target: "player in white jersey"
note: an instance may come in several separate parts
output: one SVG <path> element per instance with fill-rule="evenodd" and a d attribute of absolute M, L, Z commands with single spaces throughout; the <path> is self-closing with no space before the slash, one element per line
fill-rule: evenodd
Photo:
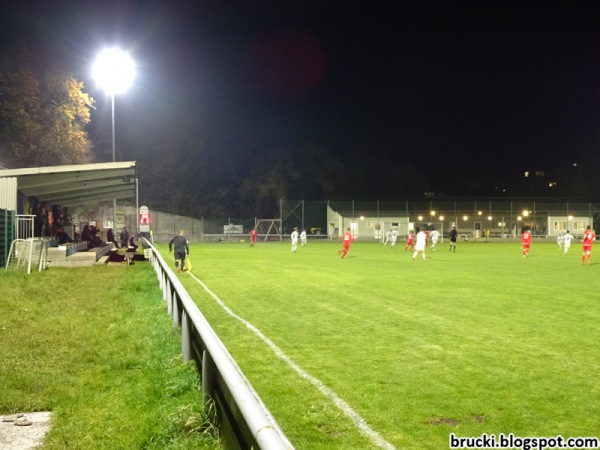
<path fill-rule="evenodd" d="M 301 244 L 302 247 L 306 246 L 307 242 L 307 234 L 305 229 L 304 228 L 300 234 L 300 238 Z"/>
<path fill-rule="evenodd" d="M 563 235 L 559 234 L 558 236 L 557 234 L 557 244 L 559 249 L 562 248 L 563 240 Z M 567 232 L 568 234 L 568 231 Z"/>
<path fill-rule="evenodd" d="M 425 251 L 427 243 L 427 235 L 424 231 L 420 230 L 417 229 L 416 241 L 415 248 L 413 255 L 413 260 L 415 260 L 418 253 L 419 252 L 423 253 L 422 254 L 422 259 L 425 260 L 426 258 Z"/>
<path fill-rule="evenodd" d="M 389 243 L 391 243 L 392 234 L 391 230 L 388 230 L 386 233 L 385 237 L 384 246 Z"/>
<path fill-rule="evenodd" d="M 562 242 L 564 249 L 564 253 L 565 255 L 568 254 L 569 248 L 570 248 L 573 237 L 569 232 L 569 230 L 567 230 L 566 234 L 562 236 Z"/>
<path fill-rule="evenodd" d="M 432 244 L 432 251 L 435 251 L 436 245 L 440 237 L 440 233 L 436 230 L 438 229 L 435 229 L 431 231 L 430 236 Z"/>
<path fill-rule="evenodd" d="M 398 233 L 397 229 L 393 229 L 391 232 L 391 247 L 394 247 L 397 240 Z"/>
<path fill-rule="evenodd" d="M 291 238 L 291 250 L 292 252 L 296 252 L 298 239 L 299 234 L 298 233 L 298 228 L 296 227 L 294 227 L 294 229 L 290 236 Z"/>

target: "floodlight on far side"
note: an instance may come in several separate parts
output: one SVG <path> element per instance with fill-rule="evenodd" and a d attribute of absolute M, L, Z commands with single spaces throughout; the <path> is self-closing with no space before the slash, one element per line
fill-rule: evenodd
<path fill-rule="evenodd" d="M 117 48 L 108 48 L 99 53 L 92 67 L 92 77 L 100 88 L 112 96 L 124 93 L 132 84 L 135 76 L 135 65 L 127 52 Z"/>

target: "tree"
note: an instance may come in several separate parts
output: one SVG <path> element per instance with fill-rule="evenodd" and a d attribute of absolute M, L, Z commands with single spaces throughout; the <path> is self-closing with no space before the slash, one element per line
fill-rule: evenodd
<path fill-rule="evenodd" d="M 70 75 L 53 68 L 43 68 L 10 56 L 4 56 L 0 61 L 0 156 L 4 163 L 14 167 L 48 166 L 86 163 L 92 160 L 91 154 L 92 144 L 85 130 L 85 125 L 90 122 L 90 110 L 95 103 L 83 90 L 83 84 Z"/>

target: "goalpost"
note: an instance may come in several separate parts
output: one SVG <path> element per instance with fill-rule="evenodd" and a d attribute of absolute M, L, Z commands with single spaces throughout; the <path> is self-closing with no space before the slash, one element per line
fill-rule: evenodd
<path fill-rule="evenodd" d="M 283 240 L 282 233 L 282 219 L 256 219 L 255 228 L 259 235 L 264 235 L 264 241 L 268 240 L 270 236 L 278 237 L 280 241 Z"/>
<path fill-rule="evenodd" d="M 16 215 L 16 237 L 11 244 L 6 263 L 6 270 L 13 269 L 18 270 L 26 267 L 27 274 L 31 274 L 32 264 L 36 264 L 38 272 L 47 268 L 47 254 L 49 243 L 47 239 L 34 237 L 34 215 Z"/>
<path fill-rule="evenodd" d="M 48 241 L 44 239 L 32 238 L 26 239 L 16 239 L 12 242 L 6 264 L 6 270 L 14 269 L 17 270 L 26 268 L 27 274 L 31 274 L 32 264 L 37 267 L 37 271 L 41 271 L 47 268 L 47 261 Z"/>

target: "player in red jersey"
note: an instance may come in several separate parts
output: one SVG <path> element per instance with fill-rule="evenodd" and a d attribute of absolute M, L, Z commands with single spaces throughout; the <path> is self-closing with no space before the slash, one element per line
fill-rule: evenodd
<path fill-rule="evenodd" d="M 341 252 L 341 260 L 345 257 L 348 252 L 350 247 L 350 243 L 356 239 L 356 238 L 352 236 L 350 229 L 349 227 L 345 233 L 344 233 L 342 237 L 343 245 L 343 249 L 339 251 L 338 252 L 339 255 Z"/>
<path fill-rule="evenodd" d="M 409 247 L 412 253 L 413 250 L 414 252 L 414 240 L 415 236 L 413 231 L 411 230 L 410 229 L 406 243 L 405 250 L 404 249 L 405 253 Z"/>
<path fill-rule="evenodd" d="M 250 232 L 250 246 L 253 247 L 255 243 L 257 237 L 257 233 L 258 234 L 256 229 L 252 229 Z"/>
<path fill-rule="evenodd" d="M 530 249 L 530 247 L 532 240 L 532 235 L 529 229 L 525 229 L 521 237 L 522 245 L 523 257 L 527 257 Z"/>
<path fill-rule="evenodd" d="M 582 259 L 582 264 L 585 264 L 585 260 L 587 255 L 587 263 L 590 265 L 592 244 L 595 239 L 595 234 L 590 225 L 588 225 L 584 233 L 582 248 L 583 246 Z"/>

